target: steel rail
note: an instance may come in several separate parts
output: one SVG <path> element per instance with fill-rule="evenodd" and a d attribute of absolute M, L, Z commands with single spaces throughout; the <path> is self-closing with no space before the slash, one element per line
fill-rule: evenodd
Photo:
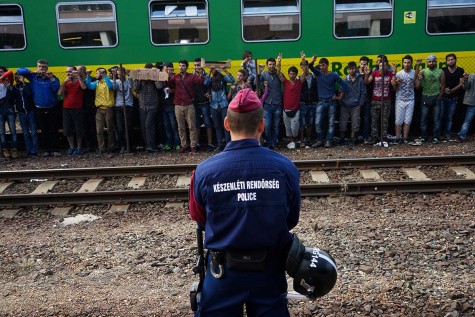
<path fill-rule="evenodd" d="M 423 166 L 441 166 L 446 165 L 450 166 L 463 165 L 475 165 L 475 155 L 471 154 L 467 155 L 452 155 L 430 156 L 418 156 L 396 157 L 372 158 L 355 158 L 343 159 L 294 161 L 295 165 L 301 170 L 333 170 L 340 169 L 363 168 L 389 168 L 400 167 Z"/>
<path fill-rule="evenodd" d="M 177 174 L 189 172 L 196 168 L 197 164 L 178 164 L 176 165 L 156 165 L 134 166 L 102 167 L 80 168 L 49 169 L 29 170 L 0 171 L 0 179 L 8 180 L 41 179 L 54 179 L 77 178 L 119 177 L 124 176 L 146 176 L 156 174 Z"/>
<path fill-rule="evenodd" d="M 73 205 L 77 204 L 118 203 L 183 201 L 188 200 L 188 188 L 178 188 L 176 189 L 142 190 L 110 191 L 76 193 L 19 194 L 11 195 L 0 195 L 0 206 L 5 207 L 34 206 L 45 205 Z M 475 191 L 475 184 L 474 180 L 460 179 L 455 180 L 450 180 L 408 181 L 384 182 L 344 183 L 317 184 L 301 185 L 301 191 L 302 197 L 312 197 L 342 195 L 358 195 L 391 193 L 395 192 L 402 193 L 429 193 L 451 191 Z"/>
<path fill-rule="evenodd" d="M 337 195 L 356 195 L 379 194 L 392 193 L 396 192 L 401 193 L 429 193 L 459 191 L 475 191 L 475 183 L 473 180 L 465 179 L 452 179 L 450 180 L 407 181 L 379 182 L 345 183 L 315 184 L 305 184 L 300 186 L 302 197 L 328 196 Z"/>
<path fill-rule="evenodd" d="M 175 201 L 183 201 L 188 200 L 188 188 L 178 188 L 176 189 L 140 190 L 111 191 L 60 193 L 30 194 L 0 195 L 0 206 L 6 207 L 23 206 L 52 205 L 64 205 L 110 203 L 123 203 L 146 202 Z"/>
<path fill-rule="evenodd" d="M 135 166 L 104 167 L 52 169 L 0 171 L 0 180 L 8 181 L 30 179 L 51 179 L 106 177 L 135 176 L 145 176 L 157 174 L 180 174 L 190 172 L 196 168 L 197 164 L 178 164 L 174 165 L 157 165 Z M 451 165 L 475 165 L 475 155 L 447 155 L 443 156 L 419 156 L 397 157 L 336 159 L 293 161 L 299 170 L 328 170 L 358 168 L 387 168 L 432 165 L 430 166 Z"/>

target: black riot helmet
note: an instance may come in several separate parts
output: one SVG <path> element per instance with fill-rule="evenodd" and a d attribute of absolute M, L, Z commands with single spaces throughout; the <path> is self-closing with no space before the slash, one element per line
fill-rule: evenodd
<path fill-rule="evenodd" d="M 316 247 L 305 247 L 300 241 L 295 233 L 292 242 L 287 259 L 286 269 L 288 274 L 294 278 L 293 287 L 295 291 L 312 299 L 326 295 L 335 285 L 337 278 L 337 269 L 335 261 L 329 253 Z"/>

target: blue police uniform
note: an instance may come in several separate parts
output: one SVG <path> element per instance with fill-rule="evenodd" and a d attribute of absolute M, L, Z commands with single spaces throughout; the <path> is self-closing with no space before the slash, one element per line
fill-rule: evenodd
<path fill-rule="evenodd" d="M 199 165 L 193 175 L 190 188 L 190 214 L 193 219 L 205 224 L 205 247 L 209 250 L 225 253 L 231 250 L 266 250 L 265 269 L 260 271 L 242 271 L 227 267 L 224 262 L 222 278 L 215 278 L 210 274 L 213 264 L 210 256 L 201 296 L 199 316 L 242 316 L 244 303 L 248 316 L 288 316 L 286 293 L 287 285 L 285 274 L 285 261 L 292 234 L 288 232 L 298 223 L 300 209 L 299 171 L 289 159 L 282 155 L 260 146 L 257 140 L 253 139 L 230 141 L 223 152 L 210 158 Z"/>

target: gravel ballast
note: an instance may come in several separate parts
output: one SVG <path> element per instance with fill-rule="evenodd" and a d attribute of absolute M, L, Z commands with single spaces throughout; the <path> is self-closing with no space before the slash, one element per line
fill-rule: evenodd
<path fill-rule="evenodd" d="M 66 226 L 65 219 L 49 214 L 50 208 L 26 208 L 13 219 L 0 218 L 0 316 L 192 316 L 188 301 L 189 286 L 198 278 L 191 272 L 196 260 L 195 226 L 188 216 L 187 205 L 170 207 L 161 203 L 151 204 L 132 204 L 127 212 L 111 213 L 106 205 L 76 206 L 68 217 L 90 214 L 100 218 Z M 475 193 L 446 192 L 437 194 L 399 194 L 303 198 L 300 222 L 294 230 L 306 246 L 317 246 L 330 252 L 337 262 L 339 274 L 335 288 L 325 297 L 313 301 L 288 303 L 292 316 L 475 316 Z M 179 155 L 174 153 L 153 155 L 139 154 L 133 155 L 94 156 L 27 159 L 2 161 L 2 169 L 21 169 L 188 163 L 197 163 L 211 154 L 207 153 Z M 414 147 L 404 145 L 386 149 L 360 145 L 351 151 L 343 147 L 282 152 L 296 160 L 347 157 L 373 157 L 415 155 L 474 154 L 473 143 L 458 144 L 447 143 Z M 342 180 L 349 181 L 355 177 L 348 174 Z"/>

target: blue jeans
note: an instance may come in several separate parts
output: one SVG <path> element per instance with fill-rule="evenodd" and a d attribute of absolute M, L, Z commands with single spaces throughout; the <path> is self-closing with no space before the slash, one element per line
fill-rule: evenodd
<path fill-rule="evenodd" d="M 9 128 L 11 137 L 11 145 L 13 149 L 17 149 L 17 138 L 15 122 L 16 117 L 15 112 L 13 108 L 0 108 L 0 134 L 2 149 L 8 149 L 6 135 L 5 123 L 8 123 Z"/>
<path fill-rule="evenodd" d="M 316 108 L 315 124 L 316 128 L 317 139 L 320 141 L 332 141 L 334 133 L 335 127 L 336 105 L 337 107 L 336 101 L 330 100 L 332 101 L 325 102 L 319 101 Z M 327 133 L 325 138 L 324 134 L 324 127 L 325 119 L 327 119 L 328 125 Z"/>
<path fill-rule="evenodd" d="M 441 103 L 438 98 L 438 94 L 434 96 L 422 96 L 421 113 L 421 134 L 423 138 L 428 138 L 428 131 L 427 133 L 428 128 L 429 112 L 432 111 L 433 119 L 433 129 L 432 138 L 440 138 L 440 115 Z"/>
<path fill-rule="evenodd" d="M 444 136 L 447 134 L 451 133 L 453 118 L 453 116 L 455 112 L 457 104 L 457 97 L 445 97 L 440 101 L 441 105 L 440 113 L 441 123 L 441 135 Z M 445 121 L 445 124 L 442 124 L 442 121 Z"/>
<path fill-rule="evenodd" d="M 268 146 L 275 147 L 277 143 L 279 135 L 280 129 L 280 124 L 282 120 L 282 106 L 280 105 L 264 104 L 265 133 L 266 145 Z"/>
<path fill-rule="evenodd" d="M 175 113 L 175 108 L 172 104 L 172 106 L 165 106 L 165 107 L 162 111 L 162 118 L 166 134 L 166 144 L 174 146 L 176 146 L 180 145 L 180 140 L 179 140 L 177 123 Z"/>
<path fill-rule="evenodd" d="M 465 117 L 462 127 L 459 133 L 459 136 L 466 138 L 468 132 L 472 121 L 475 116 L 475 106 L 473 106 L 467 105 Z"/>
<path fill-rule="evenodd" d="M 302 104 L 300 108 L 300 129 L 309 128 L 314 128 L 315 118 L 316 104 Z"/>
<path fill-rule="evenodd" d="M 218 110 L 211 107 L 211 113 L 216 133 L 217 145 L 218 147 L 223 146 L 229 142 L 230 142 L 230 133 L 224 129 L 224 119 L 226 116 L 228 107 L 222 108 L 218 106 Z M 223 136 L 225 139 L 225 144 L 223 144 Z"/>
<path fill-rule="evenodd" d="M 27 152 L 32 154 L 36 154 L 38 150 L 37 123 L 36 125 L 35 111 L 31 111 L 27 113 L 19 113 L 19 117 L 21 128 L 22 126 L 22 131 L 24 138 L 25 145 Z"/>
<path fill-rule="evenodd" d="M 206 128 L 208 128 L 212 126 L 212 125 L 210 113 L 210 104 L 208 103 L 202 103 L 200 104 L 195 104 L 195 112 L 196 128 L 199 129 L 203 123 Z"/>

